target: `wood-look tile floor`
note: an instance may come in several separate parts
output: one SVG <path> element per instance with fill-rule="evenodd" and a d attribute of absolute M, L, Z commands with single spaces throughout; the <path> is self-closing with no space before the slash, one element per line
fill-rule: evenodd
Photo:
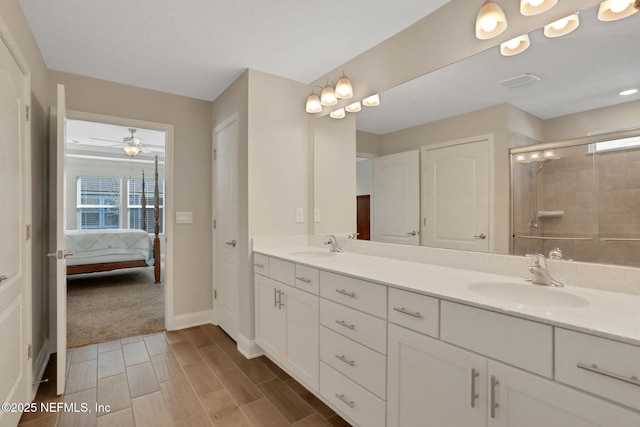
<path fill-rule="evenodd" d="M 52 380 L 40 386 L 34 402 L 57 402 L 85 404 L 92 412 L 40 412 L 23 414 L 19 425 L 25 427 L 130 427 L 211 427 L 315 427 L 350 426 L 345 421 L 272 362 L 265 357 L 248 360 L 237 351 L 236 343 L 219 328 L 211 324 L 182 330 L 129 338 L 72 349 L 67 352 L 67 374 L 66 393 L 60 397 L 55 394 L 55 362 L 51 359 L 45 377 Z M 109 405 L 110 411 L 94 411 L 101 405 Z"/>

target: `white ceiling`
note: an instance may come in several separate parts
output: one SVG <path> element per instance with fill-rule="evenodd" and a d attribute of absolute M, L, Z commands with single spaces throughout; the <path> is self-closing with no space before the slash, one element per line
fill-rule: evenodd
<path fill-rule="evenodd" d="M 621 90 L 640 87 L 640 13 L 619 21 L 601 22 L 597 20 L 597 7 L 580 13 L 581 26 L 574 32 L 561 38 L 548 39 L 538 30 L 530 34 L 531 47 L 522 54 L 511 57 L 502 57 L 497 47 L 461 61 L 385 92 L 381 96 L 381 106 L 373 108 L 365 108 L 357 115 L 357 129 L 382 134 L 504 103 L 509 103 L 542 119 L 547 119 L 630 101 L 640 100 L 640 92 L 632 96 L 622 97 L 618 95 Z M 543 80 L 529 86 L 511 89 L 499 85 L 500 80 L 530 72 Z"/>
<path fill-rule="evenodd" d="M 206 100 L 213 100 L 248 67 L 305 83 L 309 83 L 416 22 L 445 4 L 449 0 L 267 0 L 101 0 L 19 0 L 48 68 L 91 77 Z"/>

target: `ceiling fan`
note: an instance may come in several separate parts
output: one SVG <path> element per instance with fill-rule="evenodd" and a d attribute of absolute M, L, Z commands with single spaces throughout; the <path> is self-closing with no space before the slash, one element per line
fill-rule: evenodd
<path fill-rule="evenodd" d="M 145 146 L 140 138 L 134 137 L 137 130 L 136 128 L 127 128 L 131 135 L 123 138 L 122 142 L 115 140 L 101 138 L 91 137 L 91 139 L 99 141 L 115 142 L 119 144 L 112 147 L 117 147 L 122 149 L 125 153 L 131 157 L 137 156 L 140 152 L 145 153 L 150 153 L 152 150 Z"/>

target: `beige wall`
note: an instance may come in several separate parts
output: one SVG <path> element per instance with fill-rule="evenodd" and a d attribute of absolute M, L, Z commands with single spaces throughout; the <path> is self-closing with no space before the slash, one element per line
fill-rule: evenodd
<path fill-rule="evenodd" d="M 368 132 L 357 130 L 356 133 L 356 152 L 359 153 L 378 155 L 382 152 L 382 145 L 384 141 L 384 136 Z"/>
<path fill-rule="evenodd" d="M 190 224 L 178 224 L 174 226 L 173 257 L 174 275 L 174 315 L 183 315 L 212 309 L 213 296 L 212 287 L 211 258 L 211 103 L 203 101 L 100 80 L 56 71 L 49 71 L 49 97 L 52 102 L 56 99 L 56 84 L 64 84 L 66 89 L 67 109 L 111 116 L 174 125 L 173 194 L 174 211 L 193 211 L 194 222 Z"/>
<path fill-rule="evenodd" d="M 32 183 L 32 251 L 33 255 L 32 274 L 32 318 L 33 326 L 32 343 L 35 363 L 40 352 L 48 352 L 44 345 L 49 336 L 48 307 L 49 295 L 47 287 L 47 260 L 46 256 L 48 236 L 47 220 L 48 196 L 47 186 L 48 144 L 48 73 L 42 57 L 17 0 L 1 0 L 0 5 L 0 17 L 8 29 L 13 40 L 29 67 L 31 75 L 31 101 Z"/>

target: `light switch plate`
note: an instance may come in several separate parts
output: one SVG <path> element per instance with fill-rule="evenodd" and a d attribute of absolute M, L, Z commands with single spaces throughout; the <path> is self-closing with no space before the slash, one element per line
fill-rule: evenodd
<path fill-rule="evenodd" d="M 301 208 L 297 208 L 296 211 L 296 223 L 303 223 L 304 221 L 304 210 Z"/>
<path fill-rule="evenodd" d="M 315 210 L 314 208 L 314 222 L 318 223 L 319 221 L 320 223 L 320 209 L 316 208 Z"/>

